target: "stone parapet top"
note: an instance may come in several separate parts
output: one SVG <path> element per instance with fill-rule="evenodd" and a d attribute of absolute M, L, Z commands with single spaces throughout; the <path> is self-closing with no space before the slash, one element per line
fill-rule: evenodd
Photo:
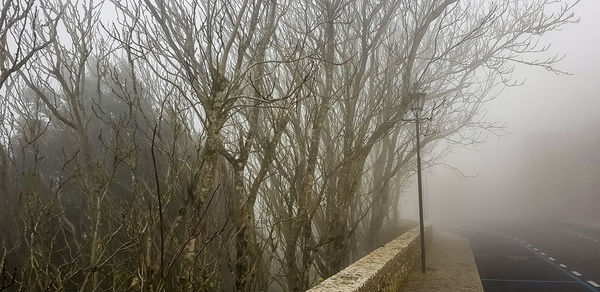
<path fill-rule="evenodd" d="M 370 292 L 381 291 L 394 291 L 407 276 L 418 257 L 420 251 L 419 232 L 419 227 L 417 226 L 367 255 L 308 291 L 313 292 L 332 292 L 336 291 L 345 292 L 355 292 L 366 291 Z M 427 239 L 431 235 L 431 227 L 429 224 L 426 228 L 425 234 Z"/>

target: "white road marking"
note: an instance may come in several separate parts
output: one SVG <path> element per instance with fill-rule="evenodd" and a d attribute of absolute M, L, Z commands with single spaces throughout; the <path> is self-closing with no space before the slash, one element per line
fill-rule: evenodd
<path fill-rule="evenodd" d="M 560 264 L 558 265 L 564 268 L 568 267 L 567 266 L 563 264 Z"/>
<path fill-rule="evenodd" d="M 539 253 L 544 256 L 545 256 L 547 255 L 543 252 Z"/>
<path fill-rule="evenodd" d="M 595 287 L 600 288 L 600 285 L 597 283 L 593 281 L 587 281 L 588 283 Z"/>
<path fill-rule="evenodd" d="M 534 251 L 538 251 L 538 249 L 537 248 L 533 248 Z"/>
<path fill-rule="evenodd" d="M 551 257 L 548 257 L 549 260 L 554 261 L 555 261 L 555 259 Z"/>
<path fill-rule="evenodd" d="M 585 239 L 590 240 L 596 242 L 600 242 L 600 239 L 594 238 L 587 235 L 582 234 L 569 231 L 568 233 L 569 233 L 575 236 Z"/>
<path fill-rule="evenodd" d="M 578 272 L 576 271 L 571 271 L 574 275 L 578 276 L 582 276 L 583 275 Z"/>

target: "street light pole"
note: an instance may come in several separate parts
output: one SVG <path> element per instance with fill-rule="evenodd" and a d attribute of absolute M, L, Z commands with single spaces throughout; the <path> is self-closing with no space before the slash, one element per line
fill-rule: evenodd
<path fill-rule="evenodd" d="M 416 121 L 415 123 L 416 127 L 416 143 L 417 165 L 417 171 L 418 189 L 419 211 L 420 238 L 421 252 L 421 259 L 422 273 L 426 273 L 425 248 L 424 226 L 423 209 L 422 186 L 421 164 L 420 147 L 420 126 L 419 111 L 415 111 Z"/>
<path fill-rule="evenodd" d="M 415 115 L 416 135 L 416 143 L 417 165 L 418 194 L 419 206 L 419 214 L 421 257 L 421 261 L 422 273 L 426 273 L 425 246 L 424 224 L 423 211 L 422 179 L 421 168 L 420 141 L 420 121 L 419 112 L 423 109 L 426 95 L 426 93 L 422 92 L 415 92 L 411 94 L 412 102 L 412 109 Z"/>

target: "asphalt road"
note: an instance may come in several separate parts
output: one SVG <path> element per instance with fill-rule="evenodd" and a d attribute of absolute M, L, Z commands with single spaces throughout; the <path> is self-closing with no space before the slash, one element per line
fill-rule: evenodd
<path fill-rule="evenodd" d="M 548 292 L 600 292 L 600 228 L 596 229 L 574 224 L 560 223 L 528 224 L 518 223 L 506 224 L 493 224 L 464 232 L 464 234 L 470 241 L 485 292 L 505 291 L 516 292 L 520 291 L 529 292 L 543 291 Z"/>

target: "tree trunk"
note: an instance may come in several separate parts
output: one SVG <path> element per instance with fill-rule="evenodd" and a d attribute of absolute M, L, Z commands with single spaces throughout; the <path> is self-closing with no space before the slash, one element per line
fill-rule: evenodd
<path fill-rule="evenodd" d="M 3 204 L 1 205 L 5 206 L 9 206 L 7 205 L 8 199 L 8 178 L 7 169 L 8 171 L 7 154 L 5 150 L 4 151 L 4 146 L 0 144 L 0 200 Z"/>

